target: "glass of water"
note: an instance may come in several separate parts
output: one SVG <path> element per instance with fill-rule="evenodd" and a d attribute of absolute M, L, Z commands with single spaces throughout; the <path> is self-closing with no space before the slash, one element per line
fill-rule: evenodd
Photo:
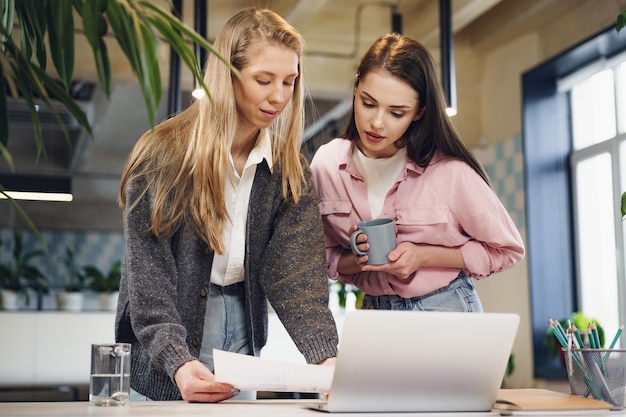
<path fill-rule="evenodd" d="M 92 344 L 91 353 L 91 366 L 89 400 L 92 405 L 101 406 L 123 406 L 128 404 L 130 395 L 130 373 L 131 345 L 127 343 L 110 343 L 108 344 Z"/>

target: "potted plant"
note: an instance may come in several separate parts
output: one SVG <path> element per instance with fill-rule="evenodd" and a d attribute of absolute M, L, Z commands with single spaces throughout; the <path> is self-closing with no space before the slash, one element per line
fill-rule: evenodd
<path fill-rule="evenodd" d="M 32 264 L 32 261 L 44 254 L 44 250 L 35 250 L 24 252 L 23 245 L 23 235 L 15 231 L 13 242 L 12 261 L 6 264 L 0 264 L 0 289 L 2 289 L 2 305 L 5 310 L 17 310 L 19 299 L 23 299 L 26 306 L 30 305 L 30 299 L 29 288 L 42 293 L 48 293 L 48 280 L 41 270 Z"/>
<path fill-rule="evenodd" d="M 217 53 L 204 34 L 200 34 L 185 24 L 176 11 L 169 9 L 167 4 L 143 0 L 74 0 L 70 1 L 6 0 L 0 3 L 0 38 L 2 45 L 0 56 L 0 83 L 5 94 L 0 95 L 0 155 L 14 172 L 13 159 L 8 152 L 10 113 L 11 107 L 8 100 L 22 97 L 29 105 L 38 157 L 46 155 L 41 122 L 37 108 L 43 106 L 51 110 L 70 141 L 69 133 L 64 129 L 56 105 L 66 108 L 89 134 L 94 134 L 89 120 L 71 91 L 74 73 L 76 33 L 83 34 L 92 53 L 100 88 L 109 99 L 113 84 L 112 60 L 108 51 L 114 39 L 122 51 L 141 89 L 149 122 L 152 127 L 157 123 L 157 112 L 162 96 L 162 69 L 157 63 L 161 45 L 166 44 L 181 58 L 181 64 L 189 70 L 197 83 L 211 96 L 203 80 L 202 64 L 196 57 L 196 47 L 215 55 L 236 74 L 238 70 Z M 7 196 L 7 200 L 35 233 L 39 232 L 16 201 Z M 5 192 L 0 183 L 0 195 Z"/>
<path fill-rule="evenodd" d="M 338 300 L 338 304 L 341 309 L 345 309 L 347 306 L 347 302 L 348 294 L 350 293 L 354 294 L 355 298 L 355 308 L 361 308 L 362 303 L 365 293 L 361 290 L 355 286 L 351 284 L 346 284 L 338 280 L 329 282 L 331 286 L 336 286 L 337 288 L 336 292 Z"/>
<path fill-rule="evenodd" d="M 121 277 L 121 260 L 114 261 L 106 274 L 96 266 L 87 266 L 83 268 L 84 274 L 86 278 L 89 288 L 99 293 L 100 304 L 103 310 L 114 311 L 117 306 L 117 302 Z"/>
<path fill-rule="evenodd" d="M 593 323 L 597 328 L 601 346 L 604 346 L 605 340 L 605 333 L 603 328 L 596 320 L 589 317 L 580 312 L 574 312 L 569 318 L 565 318 L 558 320 L 564 330 L 568 328 L 570 322 L 579 331 L 583 338 L 583 340 L 586 340 L 589 326 Z M 560 357 L 563 359 L 561 347 L 561 346 L 556 337 L 553 333 L 553 329 L 549 329 L 544 340 L 544 344 L 552 358 Z M 563 365 L 565 364 L 563 360 Z"/>
<path fill-rule="evenodd" d="M 65 278 L 65 282 L 64 291 L 57 292 L 57 303 L 60 310 L 69 311 L 81 311 L 84 303 L 84 293 L 82 292 L 85 287 L 86 277 L 82 270 L 79 268 L 76 262 L 74 249 L 68 245 L 63 261 L 67 271 Z"/>

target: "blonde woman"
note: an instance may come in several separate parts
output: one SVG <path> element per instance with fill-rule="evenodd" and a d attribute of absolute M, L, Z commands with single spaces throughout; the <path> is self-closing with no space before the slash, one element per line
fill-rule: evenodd
<path fill-rule="evenodd" d="M 184 399 L 189 402 L 216 402 L 233 397 L 250 398 L 254 393 L 240 393 L 233 385 L 214 382 L 212 348 L 258 356 L 267 339 L 267 299 L 308 363 L 322 363 L 336 355 L 338 338 L 333 318 L 329 310 L 322 227 L 310 169 L 299 153 L 303 127 L 302 39 L 299 33 L 283 19 L 271 10 L 248 8 L 233 16 L 217 36 L 213 46 L 241 73 L 237 76 L 212 54 L 207 61 L 204 79 L 212 96 L 195 102 L 186 110 L 143 135 L 132 150 L 123 173 L 119 199 L 124 210 L 125 256 L 116 321 L 116 341 L 132 343 L 131 387 L 135 399 L 170 400 Z"/>

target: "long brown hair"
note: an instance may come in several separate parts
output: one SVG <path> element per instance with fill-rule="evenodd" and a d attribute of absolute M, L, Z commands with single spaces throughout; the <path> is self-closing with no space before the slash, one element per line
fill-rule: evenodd
<path fill-rule="evenodd" d="M 355 79 L 355 89 L 366 75 L 375 70 L 382 70 L 411 86 L 417 92 L 419 100 L 419 111 L 425 110 L 423 116 L 418 120 L 412 122 L 403 136 L 395 145 L 399 147 L 407 146 L 408 157 L 421 167 L 427 167 L 436 153 L 440 152 L 449 157 L 457 158 L 467 163 L 489 184 L 489 179 L 483 167 L 467 146 L 462 141 L 445 111 L 445 98 L 437 78 L 434 60 L 428 50 L 419 41 L 394 33 L 381 36 L 375 41 L 363 57 L 359 65 Z M 351 116 L 343 137 L 353 140 L 358 138 L 353 105 Z"/>
<path fill-rule="evenodd" d="M 150 231 L 157 237 L 169 237 L 185 223 L 194 224 L 198 234 L 215 252 L 224 253 L 222 238 L 225 222 L 229 220 L 224 194 L 224 183 L 229 180 L 229 155 L 237 125 L 237 111 L 233 89 L 233 72 L 214 55 L 210 54 L 204 71 L 204 81 L 212 95 L 195 102 L 183 112 L 161 123 L 141 137 L 129 155 L 122 177 L 119 195 L 120 207 L 126 206 L 126 189 L 133 181 L 142 178 L 147 182 L 141 198 L 150 193 L 152 213 Z M 300 147 L 304 122 L 304 97 L 301 60 L 305 44 L 300 34 L 279 15 L 268 9 L 246 8 L 234 15 L 217 35 L 214 46 L 218 53 L 239 70 L 248 65 L 248 52 L 252 44 L 263 41 L 293 49 L 297 54 L 299 75 L 296 79 L 291 100 L 269 129 L 274 161 L 281 165 L 283 196 L 297 203 L 303 187 L 304 173 L 300 158 Z"/>

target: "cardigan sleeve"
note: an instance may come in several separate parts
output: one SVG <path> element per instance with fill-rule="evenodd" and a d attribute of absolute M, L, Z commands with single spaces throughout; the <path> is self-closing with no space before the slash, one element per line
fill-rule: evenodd
<path fill-rule="evenodd" d="M 308 164 L 303 160 L 306 182 L 297 205 L 290 199 L 283 199 L 280 187 L 276 187 L 275 201 L 278 201 L 274 216 L 271 220 L 271 237 L 263 253 L 259 278 L 269 300 L 290 336 L 308 363 L 317 363 L 337 354 L 338 337 L 334 319 L 328 307 L 328 298 L 329 294 L 321 219 L 311 173 Z"/>
<path fill-rule="evenodd" d="M 127 204 L 124 213 L 125 250 L 121 287 L 116 323 L 116 338 L 122 342 L 135 337 L 146 351 L 152 364 L 162 369 L 172 378 L 175 371 L 185 362 L 195 359 L 190 353 L 186 343 L 187 331 L 181 322 L 181 318 L 177 308 L 177 285 L 178 277 L 176 265 L 171 249 L 171 242 L 167 239 L 157 239 L 154 234 L 148 232 L 151 220 L 151 198 L 149 193 L 141 195 L 146 188 L 145 181 L 137 180 L 129 185 L 126 195 Z"/>

